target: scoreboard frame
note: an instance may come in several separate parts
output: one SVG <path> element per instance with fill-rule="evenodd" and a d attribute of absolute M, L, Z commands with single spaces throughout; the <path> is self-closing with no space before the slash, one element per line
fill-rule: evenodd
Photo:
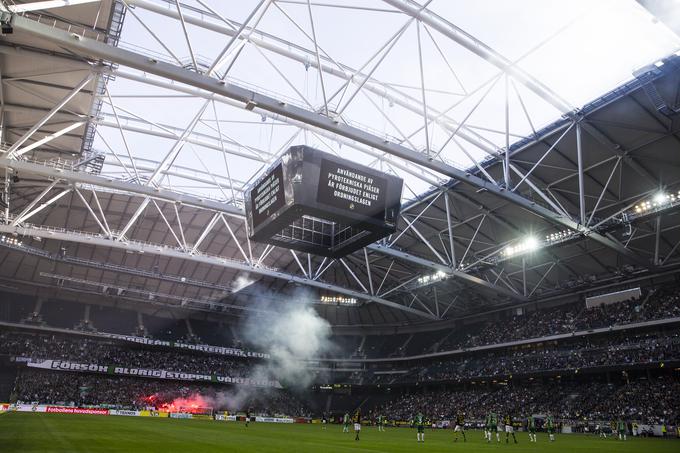
<path fill-rule="evenodd" d="M 251 240 L 334 258 L 341 257 L 396 231 L 401 205 L 402 179 L 310 147 L 302 145 L 291 147 L 259 178 L 246 190 L 245 201 L 248 233 Z"/>

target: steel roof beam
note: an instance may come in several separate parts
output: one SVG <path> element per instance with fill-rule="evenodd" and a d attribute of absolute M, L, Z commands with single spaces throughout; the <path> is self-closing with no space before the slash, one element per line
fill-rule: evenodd
<path fill-rule="evenodd" d="M 644 265 L 650 264 L 618 242 L 584 227 L 575 221 L 474 175 L 437 160 L 431 160 L 423 154 L 379 137 L 358 128 L 338 122 L 325 116 L 248 89 L 222 81 L 129 51 L 50 27 L 22 17 L 14 15 L 11 23 L 16 29 L 53 42 L 75 51 L 92 57 L 104 59 L 192 86 L 242 102 L 244 107 L 248 105 L 311 125 L 351 139 L 430 169 L 449 177 L 488 191 L 552 223 L 580 232 L 595 241 L 612 249 L 638 263 Z"/>
<path fill-rule="evenodd" d="M 511 61 L 481 41 L 450 22 L 419 4 L 410 0 L 382 0 L 386 3 L 408 15 L 416 18 L 465 48 L 513 77 L 540 97 L 548 102 L 561 112 L 566 114 L 574 109 L 569 103 L 548 87 L 534 77 L 522 70 Z"/>
<path fill-rule="evenodd" d="M 327 290 L 365 301 L 377 303 L 432 320 L 436 320 L 436 316 L 376 296 L 335 285 L 279 271 L 261 267 L 257 267 L 244 262 L 207 255 L 195 254 L 158 244 L 140 243 L 142 242 L 112 240 L 104 237 L 73 231 L 27 226 L 23 227 L 8 225 L 0 225 L 0 232 L 8 234 L 16 234 L 24 236 L 36 236 L 55 240 L 85 244 L 96 246 L 114 248 L 137 253 L 149 254 L 195 262 L 234 270 L 305 285 L 322 290 Z"/>
<path fill-rule="evenodd" d="M 348 81 L 364 79 L 363 88 L 400 106 L 421 116 L 424 112 L 419 100 L 412 97 L 405 93 L 374 79 L 343 64 L 336 63 L 332 64 L 319 61 L 314 58 L 315 52 L 252 28 L 250 33 L 247 37 L 248 41 L 258 47 L 318 69 L 323 72 Z M 460 126 L 443 112 L 430 108 L 425 116 L 430 121 L 437 123 L 443 128 L 451 131 L 456 130 L 458 136 L 488 153 L 494 153 L 496 149 L 483 141 L 482 137 L 464 125 Z M 236 36 L 236 29 L 225 25 L 205 20 L 204 17 L 211 14 L 206 12 L 202 17 L 187 15 L 183 16 L 186 23 L 228 36 Z M 126 0 L 127 5 L 138 7 L 179 21 L 179 16 L 176 11 L 147 0 Z M 296 49 L 305 54 L 296 53 L 292 50 Z M 240 24 L 236 22 L 232 23 L 236 26 Z"/>
<path fill-rule="evenodd" d="M 391 166 L 410 174 L 433 186 L 440 186 L 443 182 L 436 179 L 436 175 L 429 170 L 418 167 L 409 162 L 401 163 L 391 159 L 386 159 L 384 155 L 355 141 L 319 128 L 313 127 L 303 122 L 255 107 L 254 112 L 280 122 L 309 130 L 316 134 L 333 140 L 340 144 L 348 146 L 374 158 L 383 160 Z M 134 74 L 117 69 L 110 71 L 112 75 L 174 91 L 190 94 L 194 96 L 213 100 L 229 106 L 239 108 L 244 105 L 230 98 L 200 89 L 183 86 L 179 84 L 166 82 L 161 80 Z M 427 170 L 427 173 L 422 172 Z"/>
<path fill-rule="evenodd" d="M 157 188 L 141 185 L 71 169 L 57 168 L 39 164 L 0 157 L 0 168 L 9 168 L 16 172 L 36 175 L 49 179 L 61 179 L 76 183 L 86 184 L 149 197 L 154 199 L 177 203 L 188 206 L 220 212 L 234 216 L 243 217 L 243 210 L 238 207 L 217 201 L 179 193 L 159 187 Z"/>
<path fill-rule="evenodd" d="M 152 188 L 133 183 L 88 173 L 56 168 L 29 162 L 14 160 L 0 157 L 0 169 L 8 168 L 24 174 L 31 174 L 49 179 L 59 179 L 72 182 L 107 188 L 169 202 L 173 202 L 196 208 L 219 212 L 235 217 L 243 218 L 245 214 L 243 208 L 215 201 L 178 193 L 160 188 Z M 507 291 L 484 280 L 441 264 L 381 245 L 371 244 L 366 248 L 379 253 L 399 258 L 404 261 L 437 271 L 441 271 L 451 276 L 479 286 L 499 294 L 517 299 L 524 299 L 521 295 Z"/>
<path fill-rule="evenodd" d="M 443 272 L 450 276 L 486 289 L 492 292 L 518 300 L 526 300 L 526 298 L 520 294 L 504 289 L 485 280 L 463 272 L 453 269 L 448 266 L 432 262 L 426 259 L 418 257 L 408 253 L 385 246 L 377 244 L 371 244 L 365 248 L 415 264 L 437 271 Z"/>

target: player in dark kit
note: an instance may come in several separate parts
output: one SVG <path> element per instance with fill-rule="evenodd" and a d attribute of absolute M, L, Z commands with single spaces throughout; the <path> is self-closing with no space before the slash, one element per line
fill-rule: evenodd
<path fill-rule="evenodd" d="M 249 425 L 250 419 L 250 413 L 248 409 L 246 412 L 245 418 L 246 416 L 245 424 L 246 429 Z"/>
<path fill-rule="evenodd" d="M 356 441 L 360 441 L 359 436 L 361 429 L 361 415 L 360 410 L 357 410 L 353 418 L 354 418 L 355 442 Z"/>
<path fill-rule="evenodd" d="M 508 414 L 506 414 L 503 420 L 505 427 L 506 439 L 506 443 L 509 443 L 509 436 L 511 433 L 515 444 L 517 444 L 518 443 L 514 432 L 514 428 L 512 424 L 512 417 Z"/>
<path fill-rule="evenodd" d="M 455 435 L 454 442 L 457 442 L 459 433 L 461 433 L 463 437 L 464 442 L 466 442 L 465 428 L 464 423 L 464 416 L 465 414 L 461 412 L 457 415 L 454 430 Z"/>

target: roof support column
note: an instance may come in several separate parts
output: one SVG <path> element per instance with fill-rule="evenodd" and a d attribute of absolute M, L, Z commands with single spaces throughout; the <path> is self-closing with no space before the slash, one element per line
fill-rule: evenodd
<path fill-rule="evenodd" d="M 586 219 L 584 179 L 584 175 L 582 151 L 582 142 L 581 127 L 580 123 L 576 123 L 576 136 L 577 154 L 578 176 L 579 198 L 579 221 L 581 225 L 586 225 Z"/>

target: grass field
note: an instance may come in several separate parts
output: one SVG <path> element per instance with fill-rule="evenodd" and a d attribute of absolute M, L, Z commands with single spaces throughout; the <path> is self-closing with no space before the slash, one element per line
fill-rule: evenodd
<path fill-rule="evenodd" d="M 319 425 L 283 425 L 251 423 L 247 429 L 242 423 L 129 417 L 107 417 L 80 415 L 19 413 L 0 414 L 0 452 L 128 452 L 163 453 L 180 452 L 184 453 L 203 452 L 260 452 L 331 453 L 355 451 L 396 453 L 401 452 L 481 452 L 500 451 L 523 452 L 633 452 L 656 453 L 680 451 L 680 441 L 655 439 L 633 439 L 623 443 L 612 439 L 600 440 L 593 436 L 573 435 L 559 435 L 555 443 L 549 443 L 546 435 L 539 434 L 539 443 L 529 444 L 526 433 L 518 433 L 519 444 L 485 444 L 481 432 L 468 432 L 468 443 L 454 443 L 452 430 L 427 431 L 425 443 L 416 443 L 415 430 L 406 428 L 389 429 L 385 432 L 379 432 L 374 428 L 364 426 L 359 443 L 355 441 L 353 433 L 343 434 L 340 426 L 331 425 L 324 432 Z"/>

